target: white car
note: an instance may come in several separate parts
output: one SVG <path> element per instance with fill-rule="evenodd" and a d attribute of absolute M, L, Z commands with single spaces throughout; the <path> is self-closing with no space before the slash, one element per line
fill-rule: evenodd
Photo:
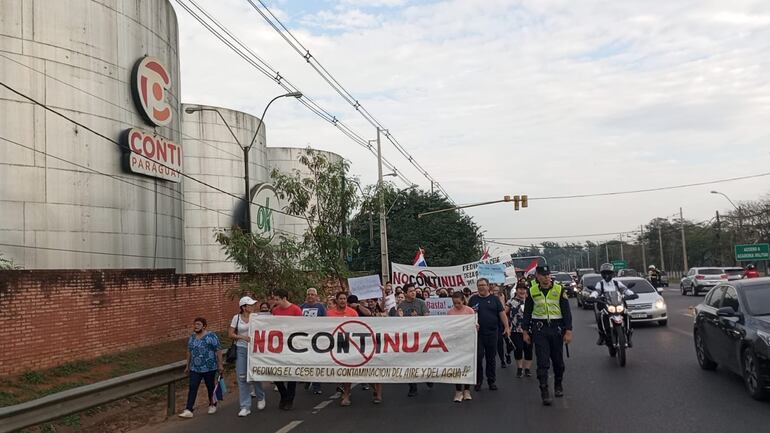
<path fill-rule="evenodd" d="M 660 295 L 659 291 L 654 288 L 649 281 L 643 278 L 635 277 L 628 277 L 616 279 L 628 287 L 639 296 L 638 299 L 630 300 L 626 301 L 629 316 L 632 323 L 655 322 L 662 326 L 666 326 L 668 321 L 667 306 L 664 298 Z"/>

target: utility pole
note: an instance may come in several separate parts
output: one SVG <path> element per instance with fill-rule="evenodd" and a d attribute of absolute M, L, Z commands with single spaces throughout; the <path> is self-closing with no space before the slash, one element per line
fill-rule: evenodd
<path fill-rule="evenodd" d="M 716 240 L 719 263 L 720 265 L 724 264 L 722 247 L 721 244 L 721 228 L 720 215 L 717 209 L 715 217 L 716 219 Z"/>
<path fill-rule="evenodd" d="M 591 264 L 590 247 L 589 245 L 586 249 L 587 255 L 588 264 L 587 266 L 588 268 L 592 267 Z"/>
<path fill-rule="evenodd" d="M 390 281 L 389 269 L 388 246 L 386 220 L 385 205 L 384 200 L 382 160 L 380 133 L 380 129 L 378 126 L 377 131 L 377 145 L 378 167 L 378 180 L 379 202 L 380 243 L 381 257 L 381 273 L 383 284 Z"/>
<path fill-rule="evenodd" d="M 664 260 L 664 252 L 662 240 L 661 225 L 660 227 L 660 223 L 657 228 L 658 228 L 659 247 L 660 251 L 660 264 L 661 270 L 665 270 L 666 268 Z"/>
<path fill-rule="evenodd" d="M 620 252 L 621 260 L 625 260 L 624 257 L 623 238 L 622 232 L 620 235 L 619 233 L 620 241 Z"/>
<path fill-rule="evenodd" d="M 683 212 L 680 206 L 680 218 L 681 228 L 682 244 L 683 256 L 684 272 L 689 270 L 687 253 L 684 226 Z"/>
<path fill-rule="evenodd" d="M 609 263 L 609 257 L 608 242 L 605 242 L 605 248 L 606 262 Z"/>
<path fill-rule="evenodd" d="M 641 248 L 643 263 L 643 272 L 647 272 L 647 265 L 646 256 L 645 245 L 644 226 L 640 224 L 641 236 Z"/>

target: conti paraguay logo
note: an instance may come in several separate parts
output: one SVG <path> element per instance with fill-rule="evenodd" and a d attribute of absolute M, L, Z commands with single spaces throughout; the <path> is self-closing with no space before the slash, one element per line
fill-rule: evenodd
<path fill-rule="evenodd" d="M 169 73 L 158 59 L 147 56 L 137 61 L 133 69 L 132 78 L 132 91 L 135 102 L 145 120 L 155 126 L 166 126 L 172 121 L 172 108 L 166 101 L 166 94 L 170 88 L 171 82 Z"/>
<path fill-rule="evenodd" d="M 155 131 L 145 131 L 137 127 L 123 130 L 120 136 L 120 143 L 123 149 L 123 164 L 126 170 L 135 173 L 180 183 L 183 174 L 183 163 L 184 157 L 181 145 Z M 132 73 L 131 91 L 134 102 L 140 114 L 152 126 L 165 126 L 171 124 L 173 111 L 171 106 L 166 100 L 167 94 L 172 84 L 167 70 L 158 59 L 148 56 L 139 59 L 134 65 Z"/>

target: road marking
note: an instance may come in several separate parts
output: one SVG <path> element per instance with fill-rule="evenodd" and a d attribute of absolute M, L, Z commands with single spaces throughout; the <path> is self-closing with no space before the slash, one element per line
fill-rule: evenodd
<path fill-rule="evenodd" d="M 287 433 L 299 425 L 304 421 L 301 420 L 294 420 L 287 424 L 287 425 L 276 431 L 276 433 Z"/>
<path fill-rule="evenodd" d="M 332 403 L 333 400 L 324 400 L 313 408 L 317 411 L 319 411 L 327 406 Z"/>

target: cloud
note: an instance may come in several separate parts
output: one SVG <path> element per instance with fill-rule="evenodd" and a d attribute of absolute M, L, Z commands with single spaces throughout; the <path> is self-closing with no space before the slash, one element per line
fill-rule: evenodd
<path fill-rule="evenodd" d="M 762 1 L 660 2 L 653 11 L 646 3 L 554 0 L 419 3 L 345 0 L 338 2 L 285 2 L 278 5 L 292 31 L 323 65 L 381 121 L 458 202 L 487 201 L 509 194 L 558 195 L 677 184 L 766 171 L 770 137 L 770 26 L 763 24 L 770 14 L 770 3 Z M 527 211 L 515 214 L 501 207 L 475 208 L 468 212 L 493 235 L 522 236 L 572 232 L 587 233 L 630 229 L 657 215 L 668 215 L 683 205 L 691 216 L 707 216 L 723 204 L 697 189 L 632 197 L 534 203 Z M 280 90 L 209 36 L 179 9 L 184 100 L 237 108 L 259 114 L 265 102 Z M 281 73 L 364 136 L 373 139 L 376 132 L 320 78 L 254 11 L 244 10 L 238 0 L 225 0 L 205 6 Z M 373 182 L 377 167 L 371 155 L 294 102 L 275 103 L 266 120 L 270 145 L 312 145 L 338 152 L 352 161 L 352 171 L 362 174 L 363 182 Z M 762 179 L 719 186 L 738 200 L 755 198 L 768 190 Z M 425 189 L 431 186 L 385 141 L 384 153 Z"/>

